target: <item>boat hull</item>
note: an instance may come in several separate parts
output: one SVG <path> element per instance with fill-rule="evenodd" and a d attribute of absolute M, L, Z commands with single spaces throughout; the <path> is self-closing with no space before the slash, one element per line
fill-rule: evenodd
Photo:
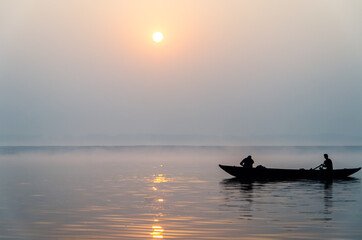
<path fill-rule="evenodd" d="M 360 170 L 361 168 L 340 169 L 336 169 L 331 172 L 328 172 L 324 170 L 320 170 L 290 169 L 263 168 L 254 168 L 250 169 L 237 166 L 218 165 L 219 167 L 229 174 L 238 178 L 249 179 L 326 179 L 324 178 L 337 179 L 346 178 Z"/>

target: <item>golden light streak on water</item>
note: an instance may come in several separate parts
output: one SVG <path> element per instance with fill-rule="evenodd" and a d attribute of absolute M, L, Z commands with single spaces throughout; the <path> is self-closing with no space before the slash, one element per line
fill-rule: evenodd
<path fill-rule="evenodd" d="M 159 184 L 158 187 L 152 186 L 152 190 L 154 191 L 158 191 L 155 196 L 155 200 L 157 204 L 153 207 L 158 210 L 162 209 L 161 207 L 162 203 L 166 200 L 159 195 L 163 193 L 162 189 L 163 189 L 161 184 L 164 183 L 169 182 L 169 179 L 166 179 L 164 175 L 164 174 L 159 173 L 161 174 L 155 174 L 154 173 L 152 182 L 155 184 Z M 152 230 L 151 234 L 152 238 L 164 238 L 163 234 L 164 230 L 164 229 L 160 224 L 160 219 L 163 215 L 160 211 L 159 213 L 155 215 L 153 220 L 154 224 L 152 226 Z"/>
<path fill-rule="evenodd" d="M 163 174 L 158 174 L 158 176 L 155 176 L 155 178 L 153 180 L 154 183 L 162 183 L 170 181 L 164 177 Z"/>
<path fill-rule="evenodd" d="M 163 226 L 158 225 L 154 225 L 152 226 L 153 232 L 151 234 L 153 238 L 163 238 L 163 235 L 162 235 L 164 231 L 165 230 L 161 227 Z"/>

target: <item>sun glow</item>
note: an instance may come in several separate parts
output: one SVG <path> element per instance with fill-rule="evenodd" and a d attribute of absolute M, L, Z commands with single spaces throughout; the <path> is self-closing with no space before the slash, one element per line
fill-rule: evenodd
<path fill-rule="evenodd" d="M 161 42 L 163 39 L 163 34 L 160 32 L 155 32 L 153 35 L 153 40 L 157 43 Z"/>

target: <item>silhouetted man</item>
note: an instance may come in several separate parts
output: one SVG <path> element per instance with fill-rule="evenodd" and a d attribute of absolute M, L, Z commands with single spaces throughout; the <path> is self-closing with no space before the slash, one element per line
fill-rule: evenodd
<path fill-rule="evenodd" d="M 249 156 L 243 159 L 240 163 L 241 166 L 245 168 L 252 168 L 253 166 L 254 161 L 253 160 L 251 156 L 249 154 Z"/>
<path fill-rule="evenodd" d="M 328 172 L 332 172 L 333 168 L 333 164 L 331 160 L 331 159 L 328 158 L 328 154 L 324 154 L 325 161 L 324 162 L 322 165 L 322 168 L 328 171 Z"/>

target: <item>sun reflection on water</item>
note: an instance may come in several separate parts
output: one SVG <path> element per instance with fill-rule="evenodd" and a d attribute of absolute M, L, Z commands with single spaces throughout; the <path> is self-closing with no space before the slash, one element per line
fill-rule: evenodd
<path fill-rule="evenodd" d="M 163 238 L 163 234 L 162 236 L 164 230 L 162 226 L 158 225 L 154 225 L 152 226 L 153 232 L 151 234 L 153 238 Z"/>
<path fill-rule="evenodd" d="M 154 175 L 154 177 L 153 182 L 156 183 L 163 183 L 168 182 L 168 178 L 167 180 L 163 175 L 164 174 L 157 174 L 159 175 Z"/>
<path fill-rule="evenodd" d="M 155 184 L 152 188 L 152 189 L 155 194 L 154 201 L 155 205 L 152 207 L 156 210 L 157 208 L 158 213 L 154 216 L 152 228 L 152 232 L 149 234 L 154 238 L 164 238 L 164 232 L 165 230 L 161 224 L 161 218 L 163 217 L 163 213 L 159 211 L 162 209 L 164 201 L 165 201 L 164 197 L 162 196 L 163 190 L 162 192 L 163 183 L 167 183 L 171 180 L 167 178 L 162 174 L 154 174 L 152 179 L 152 183 Z M 163 167 L 162 165 L 159 167 Z"/>

